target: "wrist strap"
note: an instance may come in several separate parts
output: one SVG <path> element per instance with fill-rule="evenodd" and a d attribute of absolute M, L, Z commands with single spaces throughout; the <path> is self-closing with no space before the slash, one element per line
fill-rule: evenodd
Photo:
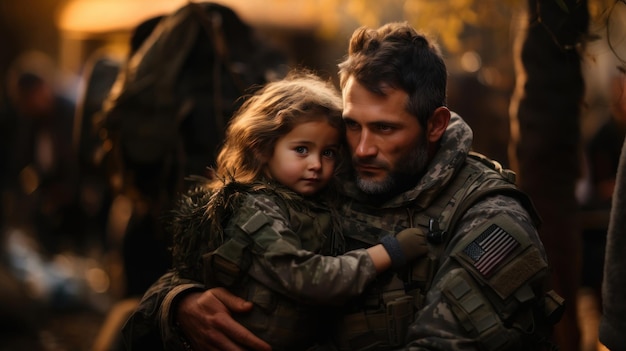
<path fill-rule="evenodd" d="M 397 269 L 403 267 L 406 263 L 406 258 L 403 252 L 399 242 L 395 236 L 391 235 L 386 235 L 380 239 L 380 243 L 381 243 L 388 253 L 391 259 L 392 267 L 393 269 Z"/>

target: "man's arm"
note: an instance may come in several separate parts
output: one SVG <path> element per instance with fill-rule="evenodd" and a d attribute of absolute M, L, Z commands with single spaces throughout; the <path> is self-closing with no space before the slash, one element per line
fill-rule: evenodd
<path fill-rule="evenodd" d="M 190 345 L 195 350 L 270 350 L 269 346 L 231 318 L 231 313 L 245 313 L 251 308 L 252 304 L 241 299 L 220 288 L 204 290 L 203 285 L 196 282 L 178 277 L 174 272 L 168 272 L 152 285 L 144 295 L 138 307 L 129 318 L 122 330 L 126 350 L 188 350 Z"/>
<path fill-rule="evenodd" d="M 541 333 L 547 318 L 536 313 L 544 300 L 545 286 L 547 275 L 547 263 L 541 242 L 528 214 L 516 200 L 502 196 L 494 196 L 481 202 L 467 212 L 442 256 L 442 260 L 432 285 L 427 294 L 423 308 L 419 310 L 414 323 L 409 327 L 406 350 L 517 350 L 529 349 L 533 344 L 542 342 L 537 339 L 546 336 Z M 536 328 L 536 333 L 532 335 L 524 331 Z M 487 242 L 497 244 L 489 247 Z"/>
<path fill-rule="evenodd" d="M 140 350 L 148 348 L 155 350 L 165 350 L 165 341 L 172 346 L 174 350 L 184 350 L 184 345 L 180 344 L 180 338 L 176 338 L 179 342 L 178 347 L 174 347 L 174 343 L 166 339 L 176 334 L 171 330 L 162 336 L 162 328 L 169 328 L 167 313 L 160 313 L 161 309 L 166 312 L 171 308 L 169 304 L 188 289 L 203 290 L 202 285 L 196 284 L 192 281 L 182 280 L 174 272 L 168 272 L 159 278 L 146 292 L 142 298 L 138 306 L 133 312 L 122 328 L 122 334 L 125 346 L 127 350 Z M 164 314 L 166 318 L 166 322 L 162 323 L 160 319 Z"/>

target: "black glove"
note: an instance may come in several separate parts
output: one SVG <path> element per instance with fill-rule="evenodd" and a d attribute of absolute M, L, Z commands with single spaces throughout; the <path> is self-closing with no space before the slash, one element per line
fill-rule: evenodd
<path fill-rule="evenodd" d="M 427 254 L 428 250 L 425 230 L 417 228 L 409 228 L 401 231 L 394 236 L 390 235 L 381 238 L 380 242 L 387 251 L 391 258 L 392 264 L 392 268 L 397 269 L 402 267 L 415 259 Z"/>

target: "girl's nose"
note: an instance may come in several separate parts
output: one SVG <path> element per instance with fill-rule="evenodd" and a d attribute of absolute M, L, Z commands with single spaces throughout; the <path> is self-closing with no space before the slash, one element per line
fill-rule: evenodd
<path fill-rule="evenodd" d="M 312 156 L 309 160 L 308 168 L 311 170 L 313 170 L 317 171 L 317 170 L 321 169 L 321 161 L 319 156 Z"/>

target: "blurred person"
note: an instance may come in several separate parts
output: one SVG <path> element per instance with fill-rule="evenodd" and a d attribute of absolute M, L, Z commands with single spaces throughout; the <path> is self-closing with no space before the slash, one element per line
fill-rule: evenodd
<path fill-rule="evenodd" d="M 9 98 L 6 112 L 14 125 L 8 167 L 10 211 L 7 215 L 8 225 L 20 227 L 32 231 L 34 236 L 40 241 L 45 251 L 50 254 L 73 249 L 81 239 L 80 234 L 74 220 L 77 212 L 77 180 L 78 170 L 71 143 L 74 112 L 74 103 L 57 92 L 50 78 L 35 70 L 25 70 L 20 68 L 19 58 L 9 76 L 8 86 Z"/>
<path fill-rule="evenodd" d="M 588 175 L 591 188 L 587 205 L 596 208 L 610 208 L 614 188 L 616 180 L 616 175 L 622 144 L 626 136 L 626 69 L 619 65 L 611 76 L 608 94 L 610 116 L 591 137 L 585 148 L 588 167 Z"/>
<path fill-rule="evenodd" d="M 102 176 L 106 185 L 102 195 L 107 196 L 106 228 L 104 242 L 107 250 L 113 252 L 113 257 L 121 259 L 123 280 L 122 285 L 114 288 L 114 293 L 126 298 L 135 298 L 156 275 L 169 267 L 169 261 L 166 242 L 157 217 L 162 205 L 160 186 L 168 187 L 169 171 L 158 164 L 162 160 L 156 160 L 155 165 L 141 165 L 125 157 L 125 151 L 121 151 L 121 139 L 111 137 L 110 133 L 115 133 L 117 128 L 110 125 L 112 110 L 117 110 L 115 114 L 126 113 L 129 108 L 134 113 L 141 114 L 143 101 L 133 101 L 134 106 L 125 106 L 121 108 L 113 100 L 132 84 L 128 78 L 132 73 L 128 67 L 144 58 L 137 53 L 164 17 L 164 15 L 158 15 L 140 22 L 131 32 L 127 56 L 121 62 L 112 62 L 106 59 L 96 62 L 94 69 L 98 67 L 111 73 L 115 72 L 114 80 L 110 80 L 107 72 L 106 85 L 95 77 L 89 80 L 98 85 L 106 93 L 91 112 L 83 115 L 85 121 L 76 140 L 80 145 L 81 159 L 86 168 L 93 168 L 98 176 Z M 146 121 L 143 125 L 135 124 L 121 128 L 131 128 L 140 133 L 149 128 Z M 172 157 L 162 153 L 156 157 Z"/>
<path fill-rule="evenodd" d="M 585 221 L 583 233 L 583 258 L 582 283 L 583 287 L 589 288 L 594 298 L 601 299 L 601 286 L 603 278 L 603 269 L 609 213 L 611 209 L 612 199 L 617 178 L 618 166 L 623 143 L 626 137 L 626 71 L 624 67 L 619 66 L 610 76 L 608 93 L 609 109 L 610 114 L 607 119 L 592 136 L 585 146 L 585 162 L 587 169 L 587 193 L 582 204 L 582 210 L 590 214 L 584 218 L 597 219 Z"/>
<path fill-rule="evenodd" d="M 612 351 L 626 350 L 626 276 L 624 272 L 626 268 L 626 164 L 626 141 L 624 141 L 616 175 L 617 180 L 614 188 L 607 236 L 603 271 L 604 275 L 602 286 L 602 314 L 599 329 L 599 341 Z M 626 104 L 622 103 L 622 111 L 626 111 Z M 621 100 L 626 102 L 626 97 Z"/>
<path fill-rule="evenodd" d="M 121 66 L 118 76 L 94 121 L 97 135 L 102 138 L 98 150 L 113 198 L 108 227 L 119 229 L 121 248 L 124 282 L 121 295 L 127 301 L 138 299 L 153 282 L 171 266 L 170 246 L 171 240 L 163 231 L 163 214 L 171 210 L 177 194 L 184 189 L 184 176 L 191 174 L 207 175 L 207 168 L 213 164 L 229 118 L 242 102 L 240 96 L 255 89 L 269 81 L 284 76 L 286 67 L 286 57 L 271 45 L 261 39 L 255 29 L 242 21 L 234 11 L 225 6 L 209 2 L 190 2 L 171 13 L 151 18 L 139 24 L 131 35 L 129 56 Z M 116 332 L 134 304 L 130 303 L 113 308 L 105 325 Z M 105 333 L 96 347 L 107 350 L 122 348 L 120 333 Z"/>
<path fill-rule="evenodd" d="M 169 239 L 163 232 L 161 215 L 171 208 L 176 194 L 184 189 L 183 180 L 187 174 L 206 174 L 206 168 L 212 165 L 228 119 L 241 102 L 238 98 L 248 89 L 262 84 L 272 77 L 282 74 L 284 59 L 280 53 L 258 38 L 254 29 L 244 22 L 228 7 L 208 2 L 191 2 L 168 15 L 156 17 L 140 24 L 131 37 L 131 54 L 123 65 L 96 121 L 99 135 L 104 135 L 103 145 L 111 146 L 103 161 L 114 196 L 121 195 L 131 202 L 131 213 L 122 237 L 122 252 L 125 277 L 124 297 L 141 296 L 150 284 L 170 267 Z"/>
<path fill-rule="evenodd" d="M 65 293 L 68 285 L 57 279 L 59 272 L 50 263 L 54 256 L 67 250 L 74 250 L 81 238 L 75 223 L 77 210 L 76 195 L 77 170 L 71 144 L 74 103 L 57 91 L 54 80 L 55 70 L 47 56 L 37 52 L 22 53 L 12 64 L 7 75 L 5 98 L 0 108 L 2 155 L 2 224 L 0 235 L 0 314 L 3 348 L 19 350 L 44 350 L 45 346 L 40 335 L 52 318 L 52 312 L 74 305 L 76 296 Z"/>
<path fill-rule="evenodd" d="M 97 131 L 94 127 L 94 121 L 101 112 L 103 103 L 109 92 L 119 72 L 122 62 L 120 58 L 106 52 L 97 51 L 86 62 L 78 98 L 73 128 L 73 145 L 76 155 L 80 172 L 79 178 L 80 188 L 79 192 L 80 216 L 75 220 L 79 221 L 85 238 L 85 249 L 95 249 L 99 251 L 106 251 L 109 245 L 106 228 L 112 199 L 112 195 L 101 160 L 103 151 L 100 147 Z"/>
<path fill-rule="evenodd" d="M 624 265 L 622 248 L 625 247 L 622 218 L 624 211 L 624 186 L 618 187 L 624 176 L 624 143 L 626 139 L 626 68 L 622 64 L 610 75 L 609 88 L 609 117 L 598 129 L 586 146 L 586 160 L 588 167 L 589 196 L 582 209 L 601 213 L 599 224 L 593 222 L 583 232 L 584 247 L 583 286 L 588 288 L 588 298 L 599 318 L 600 327 L 598 336 L 601 342 L 612 350 L 621 350 L 626 344 L 626 340 L 619 334 L 626 326 L 622 317 L 626 310 L 626 306 L 622 301 L 626 286 L 616 273 Z"/>

